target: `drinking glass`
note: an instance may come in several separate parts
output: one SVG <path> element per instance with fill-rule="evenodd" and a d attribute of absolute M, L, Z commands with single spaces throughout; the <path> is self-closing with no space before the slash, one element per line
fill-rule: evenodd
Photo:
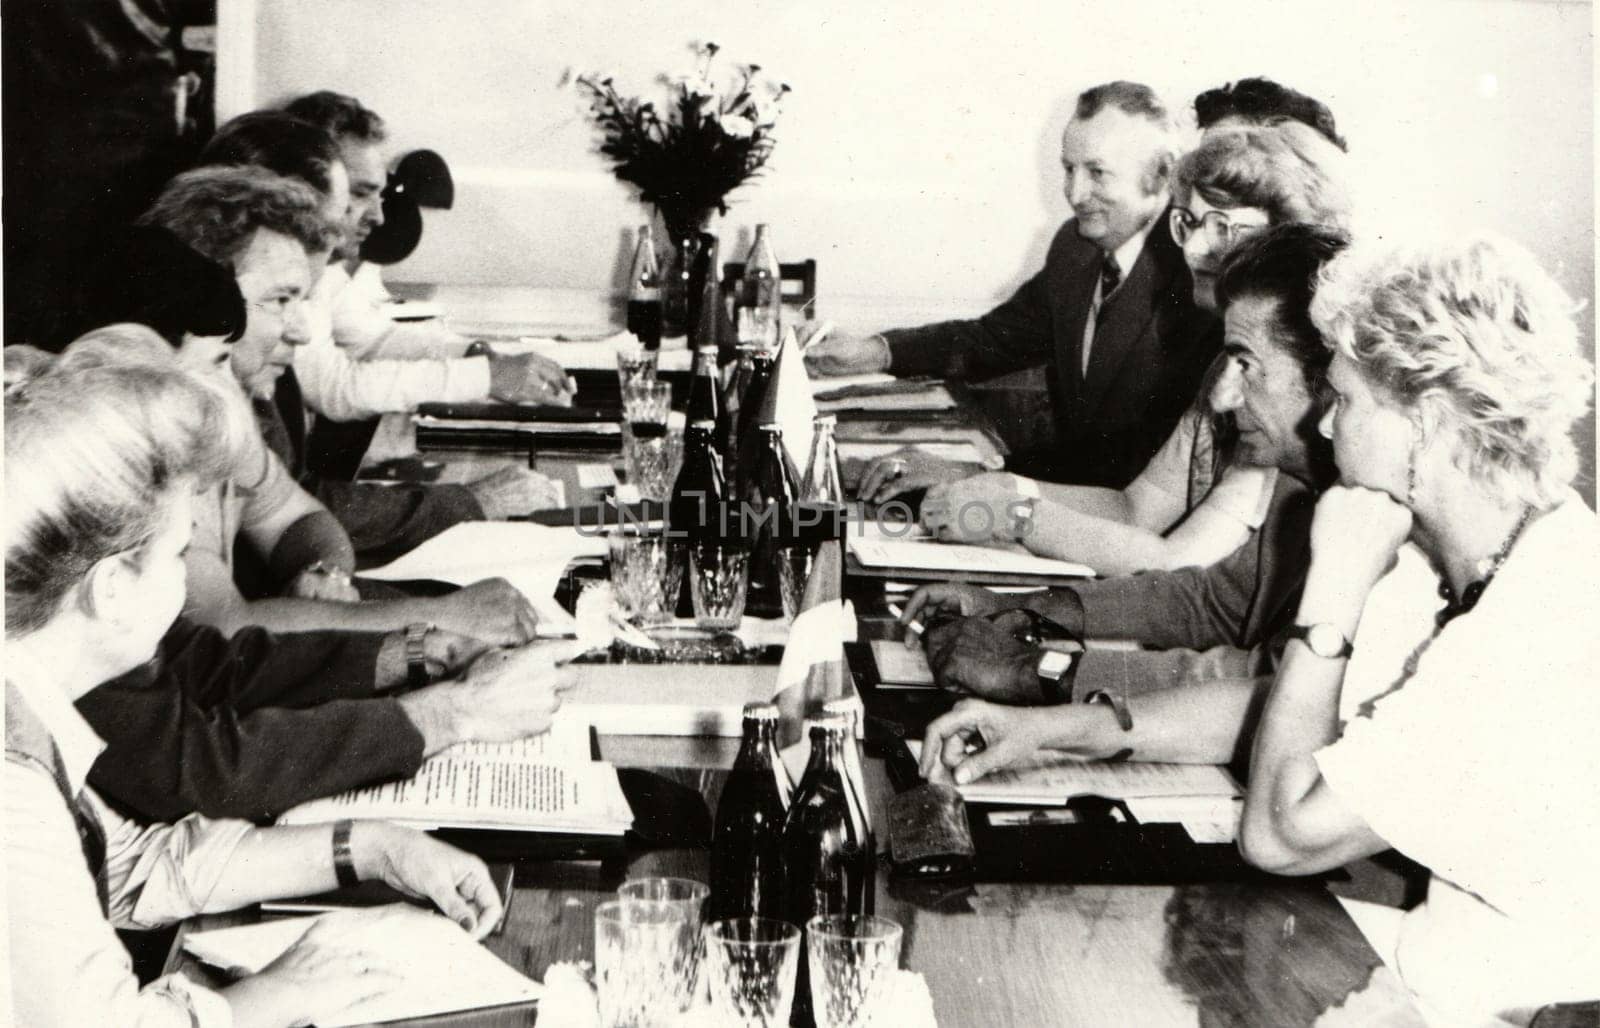
<path fill-rule="evenodd" d="M 665 503 L 669 499 L 682 457 L 683 435 L 682 429 L 652 422 L 623 422 L 623 452 L 627 481 L 635 486 L 641 499 Z"/>
<path fill-rule="evenodd" d="M 807 953 L 813 1015 L 819 1028 L 854 1028 L 866 1022 L 879 983 L 898 967 L 903 931 L 896 922 L 882 917 L 856 915 L 814 916 L 806 926 Z"/>
<path fill-rule="evenodd" d="M 608 537 L 611 581 L 619 603 L 635 624 L 657 625 L 671 621 L 681 585 L 683 570 L 682 561 L 673 559 L 672 549 L 665 534 L 614 530 Z"/>
<path fill-rule="evenodd" d="M 698 922 L 701 918 L 704 903 L 709 894 L 709 887 L 704 883 L 691 879 L 672 877 L 647 877 L 625 881 L 617 890 L 618 898 L 627 901 L 664 902 L 679 904 L 687 918 Z"/>
<path fill-rule="evenodd" d="M 761 918 L 744 918 L 716 921 L 707 927 L 704 962 L 715 1023 L 778 1028 L 789 1023 L 799 956 L 800 929 L 784 921 Z"/>
<path fill-rule="evenodd" d="M 701 925 L 698 917 L 688 918 L 682 903 L 658 900 L 620 899 L 601 903 L 595 911 L 595 976 L 601 1025 L 605 1028 L 647 1028 L 676 1026 L 695 997 L 701 942 Z"/>
<path fill-rule="evenodd" d="M 815 561 L 815 552 L 810 546 L 797 545 L 779 548 L 776 554 L 780 598 L 785 622 L 792 622 L 799 612 L 806 585 Z"/>
<path fill-rule="evenodd" d="M 647 350 L 640 346 L 624 346 L 617 351 L 617 363 L 619 386 L 623 395 L 627 394 L 631 387 L 644 382 L 654 382 L 657 377 L 659 351 Z"/>
<path fill-rule="evenodd" d="M 671 405 L 671 383 L 652 379 L 635 382 L 622 388 L 622 412 L 624 421 L 635 425 L 644 424 L 666 425 Z"/>
<path fill-rule="evenodd" d="M 738 628 L 744 613 L 748 582 L 750 551 L 748 547 L 719 543 L 706 543 L 692 547 L 690 557 L 691 595 L 696 622 L 701 628 L 731 631 Z"/>

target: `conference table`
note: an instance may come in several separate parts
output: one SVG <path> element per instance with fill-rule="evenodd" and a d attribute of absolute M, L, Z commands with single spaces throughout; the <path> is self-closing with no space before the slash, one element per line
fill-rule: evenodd
<path fill-rule="evenodd" d="M 900 878 L 881 856 L 875 887 L 876 912 L 904 926 L 903 966 L 925 977 L 939 1025 L 1291 1026 L 1353 1024 L 1418 1025 L 1422 1022 L 1399 984 L 1320 880 L 1277 879 L 1244 870 L 1229 850 L 1226 873 L 1208 874 L 1206 860 L 1189 861 L 1181 841 L 1172 874 L 1102 867 L 1100 874 L 1074 878 L 1070 853 L 1044 854 L 1034 867 L 991 876 L 954 880 Z M 515 892 L 505 926 L 485 944 L 511 966 L 541 981 L 554 963 L 594 960 L 594 908 L 627 879 L 663 874 L 707 880 L 707 850 L 668 838 L 667 843 L 634 841 L 601 860 L 516 860 Z M 622 768 L 644 769 L 699 798 L 713 812 L 738 739 L 599 735 L 597 756 Z M 249 921 L 259 915 L 247 911 L 196 919 L 181 928 L 166 969 L 219 985 L 218 974 L 181 952 L 185 932 Z M 426 1025 L 522 1026 L 539 1022 L 537 1004 L 405 1022 Z M 872 663 L 853 651 L 852 670 L 869 714 L 893 721 L 909 709 L 875 686 Z M 446 463 L 444 480 L 463 480 L 523 455 L 478 453 L 428 453 Z M 870 807 L 882 816 L 894 793 L 884 762 L 870 746 L 863 761 Z M 574 469 L 595 455 L 534 454 L 535 465 L 569 483 L 569 501 L 593 499 L 578 489 Z M 847 583 L 856 594 L 863 638 L 893 632 L 867 582 Z M 918 732 L 925 712 L 907 719 L 910 734 Z M 749 674 L 772 676 L 771 665 L 751 665 Z"/>

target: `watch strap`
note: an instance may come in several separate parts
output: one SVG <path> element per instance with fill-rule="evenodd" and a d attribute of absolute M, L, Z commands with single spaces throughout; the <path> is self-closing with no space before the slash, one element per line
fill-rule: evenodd
<path fill-rule="evenodd" d="M 1353 643 L 1343 632 L 1331 623 L 1321 622 L 1310 624 L 1296 624 L 1290 627 L 1286 634 L 1286 640 L 1302 640 L 1313 654 L 1326 659 L 1342 659 L 1350 657 L 1353 653 Z M 1320 634 L 1332 633 L 1341 641 L 1339 647 L 1331 652 L 1325 647 L 1314 644 L 1311 638 L 1314 632 Z"/>
<path fill-rule="evenodd" d="M 427 668 L 426 653 L 426 635 L 435 628 L 432 624 L 418 622 L 407 625 L 404 631 L 405 653 L 407 669 L 407 687 L 415 689 L 429 684 L 430 676 Z"/>
<path fill-rule="evenodd" d="M 350 887 L 360 884 L 360 879 L 355 868 L 351 846 L 352 820 L 344 819 L 334 823 L 332 838 L 332 853 L 337 884 L 341 887 Z"/>

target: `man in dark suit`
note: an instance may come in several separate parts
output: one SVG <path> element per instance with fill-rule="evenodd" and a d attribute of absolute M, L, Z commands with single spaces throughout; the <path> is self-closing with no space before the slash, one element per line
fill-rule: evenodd
<path fill-rule="evenodd" d="M 1145 465 L 1197 392 L 1201 376 L 1220 343 L 1214 319 L 1196 308 L 1181 251 L 1169 235 L 1166 215 L 1170 176 L 1179 151 L 1177 131 L 1166 108 L 1148 86 L 1114 81 L 1083 92 L 1062 140 L 1066 195 L 1075 215 L 1056 235 L 1043 268 L 1010 299 L 979 319 L 947 322 L 864 337 L 832 336 L 806 352 L 811 369 L 824 375 L 875 371 L 979 379 L 1038 365 L 1046 365 L 1055 420 L 1054 433 L 1013 455 L 1011 467 L 1033 478 L 1122 487 Z M 905 450 L 877 461 L 862 480 L 862 496 L 877 501 L 972 473 L 974 469 Z"/>

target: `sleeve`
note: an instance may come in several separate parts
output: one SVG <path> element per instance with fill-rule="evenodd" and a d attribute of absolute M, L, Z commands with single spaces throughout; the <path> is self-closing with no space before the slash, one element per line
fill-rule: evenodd
<path fill-rule="evenodd" d="M 319 414 L 340 421 L 357 420 L 387 413 L 407 413 L 428 402 L 460 403 L 482 401 L 490 394 L 490 371 L 487 357 L 455 358 L 439 360 L 357 360 L 333 343 L 331 336 L 319 336 L 294 350 L 294 367 L 307 405 Z"/>
<path fill-rule="evenodd" d="M 900 376 L 923 374 L 979 380 L 1027 367 L 1048 363 L 1054 357 L 1054 339 L 1049 305 L 1048 264 L 1020 287 L 1011 298 L 978 319 L 948 321 L 910 329 L 893 330 L 883 333 L 891 352 L 891 371 Z"/>
<path fill-rule="evenodd" d="M 76 827 L 53 782 L 42 771 L 7 761 L 5 771 L 7 925 L 11 982 L 27 984 L 11 991 L 16 1023 L 34 1026 L 116 1025 L 131 1028 L 226 1028 L 232 1024 L 231 1008 L 222 996 L 174 974 L 140 989 L 129 956 L 99 908 L 94 882 L 82 857 Z M 212 856 L 233 848 L 226 840 L 242 826 L 225 826 L 209 840 Z"/>
<path fill-rule="evenodd" d="M 264 446 L 265 471 L 259 482 L 250 488 L 239 488 L 244 500 L 240 515 L 239 531 L 247 532 L 281 516 L 284 510 L 307 495 L 289 472 L 278 455 Z"/>
<path fill-rule="evenodd" d="M 1123 698 L 1162 690 L 1186 687 L 1217 680 L 1253 679 L 1271 673 L 1270 662 L 1264 649 L 1246 650 L 1223 646 L 1207 650 L 1173 649 L 1155 651 L 1089 648 L 1078 658 L 1073 669 L 1072 699 L 1077 703 L 1090 692 L 1104 691 Z"/>
<path fill-rule="evenodd" d="M 1189 469 L 1198 425 L 1198 412 L 1191 408 L 1180 419 L 1171 434 L 1130 485 L 1153 489 L 1175 499 L 1180 507 L 1187 507 Z"/>
<path fill-rule="evenodd" d="M 1253 530 L 1259 529 L 1266 518 L 1276 481 L 1277 470 L 1231 464 L 1222 470 L 1220 477 L 1203 499 L 1201 505 L 1230 517 Z"/>
<path fill-rule="evenodd" d="M 159 661 L 92 690 L 77 702 L 78 709 L 108 745 L 90 771 L 90 783 L 124 809 L 148 820 L 172 820 L 194 811 L 217 817 L 267 818 L 305 800 L 380 780 L 414 774 L 422 761 L 423 739 L 397 700 L 373 697 L 373 674 L 382 634 L 325 632 L 273 635 L 251 627 L 227 639 L 212 629 L 181 625 L 164 640 Z"/>
<path fill-rule="evenodd" d="M 483 508 L 465 485 L 381 485 L 318 479 L 313 485 L 314 494 L 345 528 L 358 555 L 367 558 L 386 559 L 408 551 L 456 523 L 484 520 Z"/>

